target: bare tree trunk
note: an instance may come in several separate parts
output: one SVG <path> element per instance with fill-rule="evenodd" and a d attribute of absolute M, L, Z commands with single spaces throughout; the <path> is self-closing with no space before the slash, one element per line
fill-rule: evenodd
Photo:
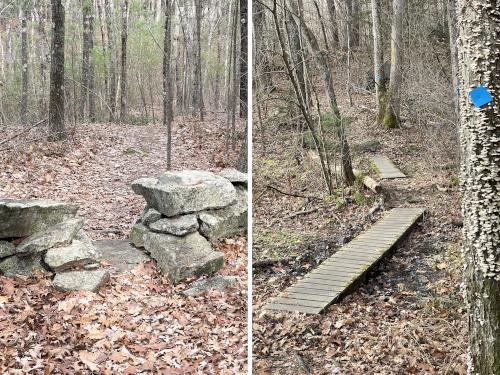
<path fill-rule="evenodd" d="M 248 89 L 247 85 L 248 75 L 248 63 L 247 59 L 248 53 L 247 54 L 248 42 L 248 13 L 247 0 L 240 0 L 240 48 L 241 52 L 240 63 L 240 118 L 246 118 L 248 109 L 247 110 Z"/>
<path fill-rule="evenodd" d="M 402 30 L 403 24 L 403 17 L 405 6 L 405 0 L 393 0 L 393 15 L 391 37 L 391 65 L 390 80 L 386 98 L 386 108 L 383 121 L 385 127 L 390 128 L 397 128 L 400 124 L 400 94 L 402 79 L 402 66 L 401 62 L 402 58 L 402 54 L 403 34 Z"/>
<path fill-rule="evenodd" d="M 81 85 L 81 92 L 80 115 L 81 118 L 84 122 L 86 118 L 86 113 L 88 108 L 89 98 L 92 94 L 90 92 L 90 70 L 91 38 L 90 21 L 92 9 L 92 4 L 91 0 L 83 0 L 82 6 L 83 28 L 82 62 Z"/>
<path fill-rule="evenodd" d="M 376 123 L 382 123 L 385 112 L 385 106 L 384 99 L 386 95 L 386 77 L 384 76 L 383 61 L 383 50 L 381 30 L 380 19 L 380 0 L 371 0 L 372 10 L 373 47 L 374 61 L 374 75 L 376 94 L 377 114 Z"/>
<path fill-rule="evenodd" d="M 111 122 L 115 121 L 116 115 L 116 100 L 117 92 L 116 69 L 116 58 L 114 46 L 114 35 L 112 23 L 112 16 L 110 4 L 110 0 L 104 0 L 105 8 L 105 14 L 107 29 L 107 36 L 109 59 L 109 84 L 110 88 L 109 95 L 110 117 Z"/>
<path fill-rule="evenodd" d="M 331 0 L 327 1 L 328 6 L 328 10 L 331 26 L 332 37 L 332 41 L 333 47 L 338 46 L 339 40 L 338 32 L 337 19 L 335 3 L 335 0 Z"/>
<path fill-rule="evenodd" d="M 128 0 L 124 0 L 122 4 L 122 20 L 121 43 L 121 65 L 120 106 L 120 121 L 124 124 L 127 120 L 127 48 L 128 26 Z"/>
<path fill-rule="evenodd" d="M 21 124 L 25 125 L 27 124 L 28 102 L 28 52 L 27 29 L 27 19 L 28 7 L 26 2 L 22 7 L 21 12 L 22 12 L 21 23 L 21 54 L 22 84 L 21 99 L 20 114 Z"/>
<path fill-rule="evenodd" d="M 355 182 L 355 177 L 352 169 L 352 165 L 350 153 L 350 148 L 345 135 L 345 131 L 339 108 L 337 102 L 333 82 L 332 72 L 331 71 L 326 52 L 319 47 L 319 44 L 312 30 L 303 22 L 301 22 L 305 35 L 309 43 L 312 52 L 315 57 L 316 61 L 324 82 L 326 92 L 332 113 L 337 122 L 336 129 L 341 149 L 341 158 L 344 180 L 347 185 L 351 185 Z M 298 0 L 300 5 L 302 0 Z M 294 13 L 298 13 L 296 8 Z M 292 0 L 292 4 L 295 5 Z"/>
<path fill-rule="evenodd" d="M 458 51 L 456 42 L 458 34 L 457 29 L 457 25 L 456 0 L 447 0 L 448 24 L 450 44 L 451 66 L 452 73 L 453 95 L 455 108 L 455 112 L 458 121 L 459 112 L 458 91 L 458 74 L 457 70 L 458 64 Z"/>
<path fill-rule="evenodd" d="M 194 89 L 194 99 L 195 109 L 199 110 L 200 121 L 204 121 L 204 111 L 203 92 L 203 88 L 201 56 L 201 32 L 202 10 L 202 0 L 195 0 L 196 22 L 196 42 L 195 51 L 196 55 L 194 61 L 195 59 L 195 69 L 193 89 Z"/>
<path fill-rule="evenodd" d="M 99 18 L 99 22 L 101 37 L 101 42 L 103 54 L 106 62 L 104 65 L 104 80 L 105 94 L 108 99 L 109 97 L 109 86 L 108 67 L 108 63 L 107 61 L 108 55 L 106 47 L 107 44 L 104 23 L 104 18 L 106 17 L 103 11 L 101 4 L 101 0 L 96 0 L 98 16 Z"/>
<path fill-rule="evenodd" d="M 67 136 L 65 125 L 65 119 L 64 76 L 64 60 L 65 10 L 61 0 L 52 0 L 52 13 L 53 33 L 51 51 L 50 93 L 49 112 L 49 140 L 53 141 L 64 140 Z"/>
<path fill-rule="evenodd" d="M 498 16 L 500 5 L 497 1 L 485 0 L 476 0 L 473 5 L 467 0 L 457 0 L 457 7 L 459 38 L 457 43 L 458 49 L 460 86 L 460 134 L 462 150 L 461 176 L 463 189 L 464 240 L 463 249 L 469 320 L 469 374 L 480 375 L 500 374 L 500 236 L 500 199 L 499 177 L 500 155 L 498 151 L 498 141 L 500 137 L 500 120 L 498 116 L 498 99 L 500 95 L 500 56 L 497 50 L 497 44 L 500 39 L 500 20 Z M 484 85 L 494 98 L 492 102 L 476 107 L 472 103 L 468 94 L 469 89 Z"/>
<path fill-rule="evenodd" d="M 171 0 L 167 0 L 165 8 L 164 40 L 163 57 L 163 124 L 166 128 L 167 132 L 167 170 L 170 170 L 172 166 L 171 160 L 172 152 L 172 105 L 172 81 L 170 72 L 171 62 L 171 23 L 172 4 Z"/>
<path fill-rule="evenodd" d="M 328 42 L 328 38 L 326 32 L 325 26 L 323 20 L 323 19 L 318 2 L 315 0 L 314 0 L 314 4 L 317 14 L 318 18 L 320 22 L 322 33 L 323 38 L 326 50 L 329 51 L 330 51 L 330 47 Z"/>

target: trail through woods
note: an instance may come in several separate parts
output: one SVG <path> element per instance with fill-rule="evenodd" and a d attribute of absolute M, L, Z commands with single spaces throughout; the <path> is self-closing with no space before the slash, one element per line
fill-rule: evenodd
<path fill-rule="evenodd" d="M 254 145 L 254 261 L 257 266 L 254 271 L 254 369 L 256 374 L 294 374 L 299 373 L 334 374 L 466 374 L 466 311 L 460 289 L 462 267 L 460 251 L 461 221 L 456 155 L 457 144 L 450 125 L 433 119 L 424 119 L 409 111 L 403 111 L 404 128 L 388 131 L 374 124 L 375 104 L 372 95 L 358 90 L 353 96 L 354 107 L 349 108 L 347 98 L 339 94 L 341 112 L 350 118 L 348 137 L 352 146 L 354 167 L 376 177 L 369 158 L 376 153 L 387 155 L 410 178 L 382 182 L 386 198 L 382 208 L 386 210 L 395 207 L 424 207 L 429 211 L 422 225 L 416 228 L 391 256 L 385 258 L 359 289 L 339 303 L 333 305 L 322 315 L 311 316 L 267 311 L 262 308 L 267 301 L 312 269 L 379 218 L 382 212 L 369 213 L 380 204 L 380 197 L 358 186 L 344 193 L 340 190 L 331 196 L 325 196 L 319 168 L 291 135 L 297 128 L 295 123 L 282 123 L 276 139 L 268 138 L 267 153 Z M 286 195 L 270 189 L 270 185 L 299 196 Z M 344 89 L 344 84 L 337 82 L 337 87 Z M 256 129 L 255 136 L 261 137 Z"/>
<path fill-rule="evenodd" d="M 85 292 L 59 293 L 52 288 L 49 276 L 10 279 L 0 276 L 0 374 L 48 373 L 157 374 L 211 373 L 226 374 L 244 373 L 246 364 L 246 283 L 247 245 L 245 237 L 238 237 L 216 244 L 217 249 L 225 253 L 225 264 L 220 274 L 240 276 L 241 281 L 237 286 L 224 292 L 210 292 L 199 297 L 186 297 L 181 294 L 187 284 L 172 285 L 156 269 L 153 262 L 148 262 L 125 274 L 112 276 L 111 282 L 96 293 Z M 139 126 L 120 124 L 79 124 L 69 141 L 60 145 L 44 143 L 44 134 L 34 130 L 27 136 L 9 143 L 9 150 L 0 152 L 0 197 L 17 198 L 44 198 L 76 202 L 81 206 L 79 213 L 86 221 L 86 229 L 94 239 L 127 237 L 133 220 L 144 209 L 144 200 L 130 190 L 130 183 L 138 177 L 156 175 L 164 171 L 166 164 L 166 130 L 160 125 Z M 225 151 L 223 125 L 216 117 L 201 123 L 188 118 L 177 118 L 174 127 L 173 169 L 216 169 L 232 165 L 237 158 L 237 151 Z M 2 138 L 18 130 L 2 130 Z"/>

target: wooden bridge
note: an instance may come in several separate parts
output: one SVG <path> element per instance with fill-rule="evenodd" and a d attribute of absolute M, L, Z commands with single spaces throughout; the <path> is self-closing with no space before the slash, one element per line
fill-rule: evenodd
<path fill-rule="evenodd" d="M 272 299 L 265 307 L 266 309 L 315 314 L 319 314 L 332 303 L 337 301 L 357 287 L 368 272 L 372 268 L 411 231 L 416 222 L 422 218 L 425 210 L 421 208 L 395 208 L 390 211 L 380 220 L 363 233 L 347 244 L 311 272 L 307 274 L 295 284 L 286 289 L 277 297 Z"/>

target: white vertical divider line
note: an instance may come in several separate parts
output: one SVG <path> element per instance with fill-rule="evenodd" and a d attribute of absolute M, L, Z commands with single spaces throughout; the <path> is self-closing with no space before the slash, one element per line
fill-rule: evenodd
<path fill-rule="evenodd" d="M 247 271 L 248 275 L 247 312 L 247 338 L 248 348 L 247 353 L 248 357 L 247 364 L 248 374 L 252 374 L 253 362 L 252 312 L 253 272 L 252 263 L 253 225 L 253 208 L 252 204 L 253 190 L 253 180 L 252 176 L 253 164 L 253 77 L 253 11 L 252 0 L 248 0 L 247 24 L 248 26 L 248 40 L 247 45 L 248 51 L 247 55 L 248 61 L 247 87 L 248 97 L 248 107 L 247 113 L 248 129 L 247 133 L 248 141 L 248 215 L 248 247 L 247 251 L 248 255 Z"/>

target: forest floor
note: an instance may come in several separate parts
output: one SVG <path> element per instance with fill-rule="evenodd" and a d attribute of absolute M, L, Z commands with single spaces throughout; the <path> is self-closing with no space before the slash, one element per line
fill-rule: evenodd
<path fill-rule="evenodd" d="M 374 124 L 375 108 L 374 95 L 362 90 L 353 93 L 353 106 L 349 106 L 345 92 L 337 93 L 342 114 L 349 118 L 348 133 L 355 167 L 378 179 L 370 162 L 370 156 L 376 153 L 386 154 L 409 178 L 382 182 L 384 199 L 381 212 L 371 215 L 369 210 L 382 202 L 382 197 L 357 186 L 346 190 L 339 188 L 333 195 L 327 195 L 317 163 L 299 143 L 296 124 L 280 120 L 267 123 L 266 146 L 264 150 L 258 123 L 254 128 L 254 241 L 253 250 L 254 272 L 253 307 L 254 373 L 259 374 L 441 374 L 466 374 L 466 312 L 460 289 L 462 268 L 460 194 L 458 185 L 456 129 L 447 123 L 423 118 L 404 109 L 404 123 L 402 129 L 388 130 Z M 330 307 L 321 315 L 314 316 L 264 310 L 263 305 L 348 242 L 392 207 L 426 207 L 427 213 L 424 220 L 395 251 L 381 262 L 357 291 Z M 281 194 L 269 186 L 294 195 Z M 337 83 L 337 87 L 344 89 L 345 83 Z M 276 91 L 273 96 L 287 95 Z"/>
<path fill-rule="evenodd" d="M 198 297 L 186 297 L 181 293 L 188 285 L 184 283 L 174 286 L 164 278 L 151 260 L 122 275 L 112 275 L 111 281 L 97 293 L 85 292 L 59 293 L 52 288 L 49 275 L 12 278 L 0 277 L 0 374 L 168 374 L 205 373 L 232 374 L 246 372 L 247 343 L 247 241 L 243 236 L 215 243 L 216 248 L 226 254 L 224 267 L 219 274 L 240 276 L 241 282 L 234 287 L 223 292 L 210 292 Z M 72 129 L 70 140 L 59 145 L 46 143 L 42 131 L 32 131 L 3 146 L 8 150 L 0 150 L 0 198 L 43 198 L 74 202 L 80 205 L 79 214 L 86 219 L 85 229 L 94 240 L 127 238 L 133 219 L 142 212 L 145 204 L 142 198 L 131 191 L 130 183 L 140 177 L 157 175 L 165 170 L 166 132 L 161 125 L 138 126 L 122 124 L 81 124 Z M 173 169 L 217 169 L 233 166 L 239 151 L 225 151 L 223 121 L 214 116 L 203 123 L 190 118 L 176 118 L 173 133 Z M 15 134 L 19 129 L 2 130 L 2 140 Z"/>

